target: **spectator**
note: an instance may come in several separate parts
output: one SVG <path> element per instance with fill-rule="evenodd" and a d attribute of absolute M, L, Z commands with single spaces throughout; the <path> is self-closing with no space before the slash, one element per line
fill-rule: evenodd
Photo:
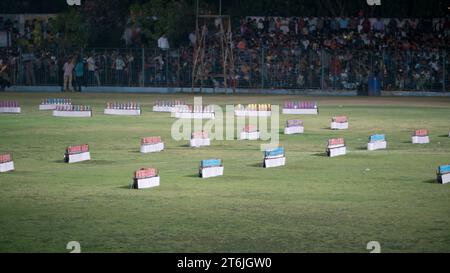
<path fill-rule="evenodd" d="M 98 86 L 100 86 L 100 82 L 99 78 L 98 71 L 96 64 L 95 56 L 94 53 L 91 53 L 87 60 L 87 71 L 88 69 L 87 77 L 88 81 L 87 81 L 89 85 L 94 85 L 96 82 Z"/>
<path fill-rule="evenodd" d="M 190 45 L 194 47 L 196 46 L 196 34 L 193 32 L 192 31 L 189 35 L 189 37 Z"/>
<path fill-rule="evenodd" d="M 169 50 L 170 46 L 169 48 L 169 43 L 167 38 L 165 34 L 163 34 L 158 40 L 158 48 L 159 48 L 164 51 Z"/>
<path fill-rule="evenodd" d="M 0 58 L 0 91 L 4 91 L 5 89 L 10 87 L 10 78 L 8 74 L 8 66 L 6 62 L 5 62 L 3 58 Z"/>
<path fill-rule="evenodd" d="M 75 58 L 69 57 L 69 58 L 63 67 L 64 75 L 64 80 L 63 91 L 65 92 L 69 91 L 73 91 L 72 80 L 73 82 L 73 72 L 74 68 Z"/>
<path fill-rule="evenodd" d="M 76 91 L 81 92 L 82 87 L 83 83 L 86 87 L 86 85 L 84 82 L 84 63 L 82 59 L 80 58 L 76 64 L 75 67 L 75 79 Z"/>
<path fill-rule="evenodd" d="M 116 84 L 118 85 L 122 85 L 123 83 L 123 73 L 126 66 L 126 65 L 123 59 L 122 55 L 118 54 L 118 55 L 115 60 L 115 65 L 114 65 L 116 72 Z"/>

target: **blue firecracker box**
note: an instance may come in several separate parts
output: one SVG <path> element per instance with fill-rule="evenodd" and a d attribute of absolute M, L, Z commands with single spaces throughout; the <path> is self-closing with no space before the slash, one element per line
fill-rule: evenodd
<path fill-rule="evenodd" d="M 445 165 L 439 166 L 438 170 L 439 174 L 441 174 L 450 173 L 450 163 L 449 165 Z"/>
<path fill-rule="evenodd" d="M 284 148 L 282 147 L 277 147 L 279 148 L 268 150 L 267 149 L 264 153 L 264 155 L 266 158 L 269 157 L 281 156 L 284 155 Z"/>
<path fill-rule="evenodd" d="M 369 138 L 369 142 L 374 142 L 385 141 L 385 135 L 383 134 L 373 134 L 375 135 L 371 135 Z"/>
<path fill-rule="evenodd" d="M 210 159 L 208 160 L 202 160 L 201 163 L 201 167 L 203 168 L 214 167 L 218 167 L 222 165 L 221 159 Z"/>

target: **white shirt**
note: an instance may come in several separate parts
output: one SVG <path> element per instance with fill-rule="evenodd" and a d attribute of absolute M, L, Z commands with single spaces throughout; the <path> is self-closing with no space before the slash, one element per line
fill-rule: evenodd
<path fill-rule="evenodd" d="M 95 71 L 95 61 L 93 57 L 90 57 L 87 59 L 88 71 Z"/>
<path fill-rule="evenodd" d="M 165 37 L 163 36 L 158 39 L 158 47 L 163 50 L 166 50 L 170 48 L 169 45 L 168 39 Z"/>
<path fill-rule="evenodd" d="M 190 33 L 189 35 L 189 39 L 191 44 L 194 45 L 196 44 L 196 35 L 194 33 Z"/>
<path fill-rule="evenodd" d="M 117 58 L 115 62 L 115 66 L 116 70 L 123 70 L 125 68 L 125 64 L 123 60 L 121 58 Z"/>

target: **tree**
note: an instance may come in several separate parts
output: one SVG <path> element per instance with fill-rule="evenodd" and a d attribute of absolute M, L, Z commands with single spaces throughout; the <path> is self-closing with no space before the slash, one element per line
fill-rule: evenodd
<path fill-rule="evenodd" d="M 141 29 L 146 41 L 145 45 L 149 46 L 154 45 L 160 36 L 165 33 L 172 45 L 177 45 L 186 40 L 189 33 L 195 29 L 195 14 L 194 1 L 182 0 L 173 1 L 161 0 L 152 0 L 142 4 L 135 4 L 131 6 L 130 11 L 132 24 L 138 25 Z"/>
<path fill-rule="evenodd" d="M 89 27 L 89 44 L 97 46 L 120 46 L 120 38 L 124 28 L 124 20 L 127 9 L 123 1 L 117 0 L 84 0 L 79 10 L 83 19 Z"/>
<path fill-rule="evenodd" d="M 60 33 L 57 41 L 60 46 L 65 47 L 71 47 L 75 46 L 79 47 L 87 45 L 89 38 L 89 27 L 84 20 L 81 14 L 75 10 L 71 10 L 57 16 L 56 19 L 51 21 L 50 29 L 54 33 Z"/>

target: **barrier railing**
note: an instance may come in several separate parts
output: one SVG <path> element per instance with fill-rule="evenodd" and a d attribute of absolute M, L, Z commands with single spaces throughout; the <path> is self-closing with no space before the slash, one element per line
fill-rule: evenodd
<path fill-rule="evenodd" d="M 226 73 L 231 87 L 261 89 L 311 89 L 367 91 L 369 76 L 375 76 L 379 82 L 382 90 L 429 91 L 450 92 L 449 50 L 418 51 L 360 50 L 332 50 L 305 48 L 300 46 L 291 48 L 280 48 L 275 51 L 263 47 L 259 49 L 234 50 L 235 58 L 235 73 Z M 111 48 L 45 49 L 29 52 L 23 50 L 13 51 L 3 58 L 8 67 L 2 76 L 6 77 L 13 85 L 45 85 L 62 86 L 64 77 L 63 70 L 64 63 L 76 56 L 75 64 L 81 62 L 82 69 L 74 69 L 72 85 L 74 89 L 86 86 L 157 87 L 192 87 L 192 71 L 193 49 L 187 47 L 164 51 L 158 49 L 136 48 L 125 48 L 117 49 Z M 223 87 L 224 77 L 219 50 L 209 49 L 205 55 L 205 70 L 203 74 L 203 87 Z M 198 88 L 202 83 L 198 79 L 194 84 Z"/>

